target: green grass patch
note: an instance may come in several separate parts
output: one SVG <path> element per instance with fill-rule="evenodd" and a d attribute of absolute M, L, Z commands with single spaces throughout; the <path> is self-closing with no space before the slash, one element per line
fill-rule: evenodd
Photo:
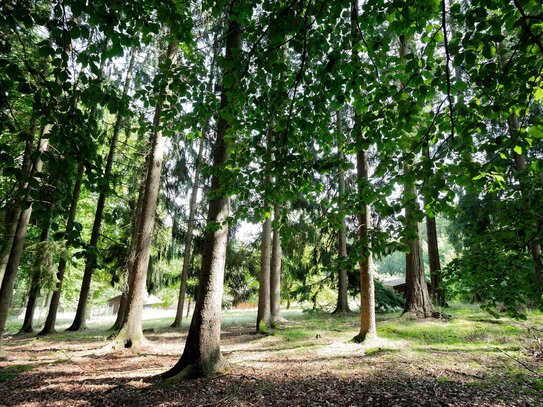
<path fill-rule="evenodd" d="M 5 382 L 10 381 L 15 379 L 18 374 L 26 372 L 34 368 L 34 366 L 28 365 L 11 365 L 13 366 L 8 366 L 0 370 L 0 382 Z"/>

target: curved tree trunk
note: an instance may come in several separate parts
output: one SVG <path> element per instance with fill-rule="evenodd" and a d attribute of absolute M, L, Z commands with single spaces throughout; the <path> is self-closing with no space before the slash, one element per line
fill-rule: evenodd
<path fill-rule="evenodd" d="M 275 204 L 274 209 L 274 215 L 272 244 L 270 270 L 270 300 L 271 316 L 272 326 L 285 321 L 285 319 L 281 317 L 280 313 L 281 297 L 281 267 L 282 253 L 280 229 L 281 229 L 281 206 Z"/>
<path fill-rule="evenodd" d="M 13 294 L 14 286 L 27 232 L 28 225 L 32 211 L 32 200 L 29 191 L 21 202 L 23 206 L 17 225 L 9 259 L 0 291 L 0 353 L 2 346 L 2 339 L 8 315 L 9 308 Z M 40 156 L 48 149 L 48 140 L 47 136 L 51 129 L 52 125 L 46 125 L 43 129 L 38 145 L 38 155 L 34 160 L 33 167 L 29 176 L 32 177 L 36 174 L 41 172 L 43 163 Z M 30 189 L 30 184 L 26 182 L 26 186 Z"/>
<path fill-rule="evenodd" d="M 67 330 L 70 331 L 76 331 L 87 328 L 85 322 L 87 305 L 89 296 L 92 277 L 96 266 L 98 252 L 97 247 L 99 241 L 101 226 L 108 191 L 103 191 L 99 194 L 91 236 L 89 244 L 90 251 L 87 255 L 83 278 L 75 317 L 73 323 Z M 123 118 L 121 111 L 117 115 L 103 176 L 105 180 L 109 180 L 112 170 L 119 135 L 122 128 Z M 132 71 L 134 67 L 136 58 L 136 49 L 133 49 L 131 55 L 124 83 L 122 98 L 123 102 L 127 97 L 132 77 Z M 93 117 L 94 113 L 89 115 Z"/>
<path fill-rule="evenodd" d="M 202 263 L 196 297 L 196 303 L 184 350 L 180 360 L 168 371 L 162 374 L 161 378 L 169 378 L 177 375 L 181 378 L 202 377 L 221 369 L 222 363 L 220 348 L 221 314 L 226 248 L 228 237 L 228 226 L 226 222 L 230 212 L 230 199 L 224 187 L 224 179 L 215 173 L 212 177 L 208 216 L 202 258 Z M 221 167 L 229 158 L 228 143 L 225 136 L 231 124 L 220 115 L 217 124 L 217 135 L 213 150 L 213 164 L 215 168 Z M 241 49 L 241 32 L 240 27 L 236 21 L 230 19 L 226 34 L 226 45 L 225 60 L 231 62 L 230 66 L 236 67 L 240 57 Z M 237 88 L 238 79 L 231 70 L 224 70 L 223 75 L 223 85 L 220 106 L 221 112 L 230 107 L 229 95 Z"/>
<path fill-rule="evenodd" d="M 193 232 L 195 220 L 197 198 L 199 187 L 200 169 L 204 143 L 203 137 L 200 141 L 199 149 L 195 167 L 195 171 L 189 206 L 189 217 L 187 225 L 187 232 L 185 240 L 182 271 L 179 295 L 175 319 L 170 327 L 180 329 L 182 324 L 184 304 L 188 277 L 189 265 L 193 236 Z"/>
<path fill-rule="evenodd" d="M 169 91 L 165 85 L 159 92 L 159 100 L 155 108 L 147 169 L 147 174 L 145 182 L 145 189 L 141 209 L 141 218 L 138 231 L 136 255 L 132 267 L 128 274 L 128 286 L 126 315 L 116 340 L 117 343 L 122 343 L 125 348 L 138 348 L 145 340 L 143 335 L 142 322 L 143 300 L 155 221 L 155 217 L 165 145 L 165 140 L 162 135 L 164 100 Z M 165 58 L 172 63 L 168 66 L 172 67 L 175 63 L 178 51 L 178 41 L 172 41 L 168 46 Z M 169 76 L 170 70 L 161 73 Z"/>
<path fill-rule="evenodd" d="M 26 310 L 23 324 L 18 334 L 29 333 L 33 333 L 33 320 L 37 301 L 40 291 L 40 284 L 41 270 L 39 270 L 39 265 L 35 263 L 29 291 Z M 40 242 L 44 242 L 48 240 L 50 228 L 50 223 L 49 221 L 43 229 L 40 236 Z"/>
<path fill-rule="evenodd" d="M 50 334 L 55 332 L 56 319 L 60 300 L 62 285 L 68 259 L 67 255 L 61 256 L 56 277 L 57 277 L 57 281 L 55 289 L 51 297 L 48 313 L 44 326 L 38 335 L 40 336 Z M 82 184 L 83 176 L 83 167 L 81 167 L 73 189 L 69 212 L 66 227 L 66 236 L 70 233 L 73 228 Z"/>

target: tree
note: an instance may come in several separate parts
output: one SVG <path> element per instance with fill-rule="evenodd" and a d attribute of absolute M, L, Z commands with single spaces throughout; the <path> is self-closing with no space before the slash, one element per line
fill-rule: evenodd
<path fill-rule="evenodd" d="M 176 63 L 179 41 L 173 40 L 168 45 L 162 64 L 161 73 L 164 77 L 163 85 L 159 90 L 158 100 L 155 110 L 149 145 L 149 153 L 144 192 L 142 199 L 141 214 L 137 236 L 136 256 L 131 268 L 128 273 L 128 288 L 126 310 L 126 314 L 116 339 L 117 343 L 122 343 L 125 348 L 137 348 L 145 341 L 142 328 L 142 320 L 143 300 L 151 247 L 151 243 L 155 221 L 155 212 L 157 203 L 165 144 L 165 140 L 162 135 L 164 123 L 162 116 L 169 106 L 164 101 L 170 93 L 171 75 Z"/>
<path fill-rule="evenodd" d="M 369 230 L 371 223 L 370 206 L 367 199 L 364 195 L 368 193 L 368 187 L 369 180 L 367 156 L 364 146 L 367 142 L 362 131 L 362 127 L 361 116 L 355 112 L 353 132 L 353 137 L 356 143 L 358 149 L 356 157 L 357 175 L 357 190 L 358 210 L 356 214 L 358 222 L 358 231 L 357 236 L 358 240 L 360 279 L 360 294 L 361 298 L 360 315 L 361 324 L 359 334 L 353 339 L 357 342 L 366 342 L 374 340 L 376 336 L 375 305 L 375 291 L 373 277 L 374 274 Z M 357 40 L 356 27 L 358 23 L 358 3 L 352 0 L 351 7 L 352 58 L 354 63 L 358 62 Z M 359 96 L 355 94 L 355 100 Z"/>
<path fill-rule="evenodd" d="M 229 183 L 220 172 L 229 158 L 229 142 L 226 137 L 232 125 L 231 120 L 226 120 L 224 113 L 227 109 L 235 112 L 234 99 L 240 78 L 234 69 L 241 58 L 241 32 L 236 2 L 230 5 L 228 26 L 226 31 L 225 64 L 227 68 L 223 68 L 220 110 L 217 125 L 217 134 L 213 149 L 213 172 L 211 183 L 209 206 L 203 251 L 202 267 L 200 271 L 194 312 L 183 353 L 178 362 L 169 370 L 161 375 L 164 380 L 176 376 L 184 378 L 205 376 L 220 369 L 223 365 L 220 349 L 221 311 L 225 258 L 228 233 L 227 219 L 230 212 L 230 200 L 227 187 Z"/>

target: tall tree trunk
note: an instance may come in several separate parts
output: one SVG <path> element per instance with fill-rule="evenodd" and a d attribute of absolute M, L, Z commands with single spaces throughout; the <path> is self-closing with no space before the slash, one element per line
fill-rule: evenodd
<path fill-rule="evenodd" d="M 273 230 L 270 270 L 270 297 L 271 319 L 273 325 L 286 321 L 280 314 L 281 296 L 281 268 L 282 253 L 280 229 L 281 229 L 281 206 L 276 204 L 274 207 L 274 221 L 272 226 Z"/>
<path fill-rule="evenodd" d="M 6 227 L 4 236 L 5 238 L 5 246 L 0 256 L 0 287 L 1 287 L 6 267 L 8 263 L 11 250 L 15 235 L 20 214 L 21 214 L 21 208 L 19 200 L 15 199 L 6 215 Z M 31 142 L 27 141 L 25 145 L 25 149 L 21 166 L 23 179 L 20 183 L 20 188 L 23 188 L 31 170 L 32 159 L 31 161 L 31 151 L 32 147 Z M 30 132 L 33 139 L 36 129 L 36 120 L 32 118 Z"/>
<path fill-rule="evenodd" d="M 55 327 L 62 287 L 63 280 L 67 264 L 68 257 L 67 253 L 60 258 L 56 278 L 57 276 L 57 281 L 55 289 L 52 294 L 48 312 L 44 326 L 38 334 L 41 336 L 53 333 L 55 332 Z M 78 176 L 74 185 L 67 222 L 66 227 L 66 236 L 72 231 L 77 210 L 83 178 L 83 167 L 80 167 Z"/>
<path fill-rule="evenodd" d="M 374 275 L 369 230 L 371 223 L 371 209 L 364 196 L 364 188 L 369 182 L 368 166 L 366 152 L 363 148 L 364 142 L 364 136 L 362 130 L 362 121 L 360 115 L 355 112 L 353 135 L 358 145 L 357 162 L 358 207 L 363 209 L 363 211 L 358 211 L 356 215 L 358 220 L 358 238 L 359 248 L 362 252 L 360 255 L 359 265 L 360 273 L 360 294 L 361 298 L 360 315 L 360 330 L 357 336 L 352 339 L 356 342 L 370 342 L 376 338 L 375 300 Z M 358 38 L 357 30 L 358 18 L 358 2 L 353 0 L 351 3 L 351 22 L 352 50 L 353 60 L 358 61 L 358 56 L 357 46 Z"/>
<path fill-rule="evenodd" d="M 184 350 L 180 360 L 168 371 L 162 374 L 161 378 L 169 378 L 177 375 L 181 378 L 199 377 L 208 375 L 220 369 L 222 365 L 222 359 L 220 350 L 221 308 L 223 291 L 226 248 L 228 237 L 228 226 L 226 222 L 230 212 L 230 199 L 227 194 L 228 188 L 224 188 L 225 179 L 214 172 L 211 181 L 211 185 L 209 207 L 202 259 L 202 263 L 196 297 L 196 303 Z M 227 29 L 225 58 L 231 67 L 237 67 L 242 49 L 241 42 L 241 31 L 238 22 L 230 18 Z M 226 134 L 232 124 L 219 114 L 217 126 L 217 135 L 213 150 L 213 167 L 220 168 L 228 160 L 229 156 Z M 239 79 L 233 71 L 225 69 L 223 73 L 223 85 L 221 93 L 220 110 L 232 109 L 230 98 L 237 88 Z"/>
<path fill-rule="evenodd" d="M 204 139 L 203 137 L 200 141 L 198 154 L 195 166 L 195 171 L 189 206 L 189 215 L 184 247 L 183 264 L 181 276 L 181 280 L 177 307 L 175 319 L 171 326 L 171 327 L 180 329 L 182 324 L 184 303 L 187 285 L 189 266 L 193 236 L 193 232 L 195 220 L 197 198 L 199 187 L 199 183 L 202 155 L 203 155 Z"/>
<path fill-rule="evenodd" d="M 415 188 L 414 182 L 409 179 L 409 174 L 411 171 L 410 162 L 404 162 L 404 176 L 405 176 L 403 197 L 405 204 L 405 224 L 404 228 L 408 249 L 406 256 L 406 285 L 404 314 L 412 315 L 417 318 L 427 318 L 438 316 L 432 303 L 426 282 L 424 270 L 423 255 L 420 234 L 420 229 L 417 218 L 417 192 Z M 405 57 L 407 49 L 407 40 L 402 34 L 399 39 L 399 54 L 400 58 Z"/>
<path fill-rule="evenodd" d="M 2 336 L 4 332 L 14 288 L 17 273 L 27 232 L 28 225 L 32 211 L 32 199 L 29 190 L 20 205 L 24 205 L 19 218 L 13 242 L 9 259 L 0 291 L 0 353 L 2 350 Z M 43 129 L 38 145 L 38 156 L 34 159 L 33 166 L 30 175 L 31 179 L 35 175 L 41 172 L 43 162 L 40 156 L 48 149 L 48 135 L 52 126 L 48 124 Z M 26 183 L 26 188 L 31 189 L 30 183 Z"/>
<path fill-rule="evenodd" d="M 427 214 L 425 217 L 428 242 L 428 252 L 431 281 L 431 295 L 435 304 L 444 307 L 446 306 L 445 297 L 445 290 L 442 284 L 442 277 L 439 253 L 439 247 L 438 243 L 436 221 L 435 217 L 432 217 Z"/>
<path fill-rule="evenodd" d="M 133 266 L 137 254 L 138 236 L 141 224 L 142 212 L 146 183 L 146 176 L 141 180 L 138 194 L 138 198 L 135 212 L 132 220 L 131 241 L 129 252 L 124 270 L 124 274 L 122 288 L 122 292 L 120 304 L 116 319 L 113 325 L 110 329 L 112 331 L 119 331 L 124 322 L 126 315 L 128 298 L 129 284 L 129 276 Z M 149 155 L 146 156 L 144 168 L 145 168 L 144 173 L 147 173 Z"/>
<path fill-rule="evenodd" d="M 530 252 L 535 265 L 534 270 L 535 283 L 539 289 L 539 293 L 543 294 L 543 261 L 541 244 L 537 236 L 529 241 L 529 246 Z M 519 179 L 522 195 L 526 198 L 527 193 L 525 189 L 524 182 L 522 178 L 522 173 L 525 172 L 527 164 L 525 156 L 514 151 L 513 151 L 516 168 L 520 176 Z M 508 118 L 508 131 L 510 136 L 513 140 L 517 139 L 520 128 L 518 117 L 515 111 L 513 109 Z M 525 209 L 529 209 L 529 202 L 525 208 Z"/>
<path fill-rule="evenodd" d="M 405 168 L 406 179 L 404 186 L 405 216 L 405 232 L 409 251 L 406 255 L 406 286 L 404 314 L 410 313 L 417 318 L 429 318 L 437 315 L 429 294 L 424 271 L 423 256 L 419 225 L 416 217 L 417 197 L 416 191 L 412 182 L 407 180 L 410 169 L 406 163 Z"/>
<path fill-rule="evenodd" d="M 92 231 L 89 246 L 90 251 L 87 255 L 82 283 L 75 317 L 73 322 L 67 331 L 77 331 L 86 328 L 86 313 L 89 296 L 92 277 L 96 266 L 97 256 L 97 246 L 99 242 L 101 226 L 106 199 L 109 191 L 101 191 L 98 199 Z M 111 176 L 117 144 L 118 138 L 122 128 L 124 111 L 117 114 L 103 177 L 107 182 Z M 133 48 L 127 70 L 123 88 L 122 101 L 126 100 L 130 86 L 132 75 L 137 53 L 135 48 Z M 91 113 L 90 117 L 94 117 L 94 113 Z"/>
<path fill-rule="evenodd" d="M 345 216 L 342 215 L 340 223 L 340 228 L 338 232 L 338 263 L 339 267 L 338 280 L 338 297 L 336 307 L 333 314 L 344 314 L 350 312 L 348 301 L 347 284 L 347 250 L 346 227 Z M 345 194 L 345 175 L 341 163 L 338 169 L 338 192 L 340 203 L 340 207 L 343 211 L 343 201 Z M 338 110 L 336 120 L 338 138 L 342 137 L 343 129 L 342 123 L 341 110 Z M 340 150 L 338 154 L 341 161 L 346 160 Z M 341 143 L 338 143 L 338 147 L 341 151 Z"/>
<path fill-rule="evenodd" d="M 267 216 L 262 225 L 262 233 L 260 253 L 259 288 L 258 305 L 256 323 L 256 332 L 265 333 L 271 325 L 270 280 L 271 241 L 272 226 L 271 218 L 272 214 L 268 212 Z M 264 200 L 263 211 L 270 211 L 269 200 L 267 196 L 272 179 L 270 174 L 266 174 L 264 178 Z M 266 156 L 270 163 L 272 159 L 271 152 L 271 129 L 269 127 L 267 137 L 267 150 Z"/>
<path fill-rule="evenodd" d="M 151 136 L 144 195 L 142 203 L 137 242 L 136 256 L 128 276 L 128 289 L 126 315 L 116 340 L 127 348 L 138 348 L 145 340 L 143 335 L 142 322 L 143 301 L 153 233 L 155 221 L 155 217 L 165 145 L 165 140 L 162 136 L 163 118 L 163 111 L 166 106 L 164 100 L 170 93 L 166 84 L 159 92 L 159 96 L 155 110 Z M 164 60 L 171 62 L 168 70 L 161 73 L 169 76 L 171 67 L 175 65 L 178 52 L 178 41 L 172 41 L 168 46 Z M 167 83 L 172 83 L 168 78 Z"/>
<path fill-rule="evenodd" d="M 39 264 L 34 264 L 34 268 L 28 296 L 27 305 L 23 324 L 18 334 L 27 333 L 33 333 L 33 321 L 37 300 L 39 296 L 40 290 L 40 284 L 41 272 Z M 48 222 L 46 226 L 43 228 L 39 239 L 42 243 L 47 241 L 49 236 L 50 226 L 50 222 Z"/>
<path fill-rule="evenodd" d="M 256 324 L 256 331 L 264 334 L 271 325 L 270 290 L 270 266 L 271 244 L 271 220 L 268 216 L 263 223 L 262 228 L 262 236 L 260 253 L 259 293 L 258 302 L 258 306 Z M 270 183 L 270 177 L 266 175 L 266 183 Z M 269 206 L 267 200 L 264 203 L 266 209 Z"/>

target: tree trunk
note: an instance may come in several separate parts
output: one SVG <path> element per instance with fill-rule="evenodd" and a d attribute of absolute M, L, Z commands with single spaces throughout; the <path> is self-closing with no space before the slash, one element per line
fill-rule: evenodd
<path fill-rule="evenodd" d="M 177 309 L 175 319 L 170 327 L 180 329 L 182 324 L 183 312 L 187 283 L 193 235 L 196 211 L 197 196 L 199 187 L 200 170 L 204 144 L 204 141 L 203 137 L 200 141 L 199 149 L 195 167 L 195 171 L 189 206 L 189 217 L 187 225 L 187 232 L 185 240 L 183 262 L 179 295 Z"/>
<path fill-rule="evenodd" d="M 271 220 L 268 216 L 263 223 L 262 228 L 262 238 L 260 252 L 261 252 L 260 261 L 259 286 L 258 308 L 257 312 L 256 327 L 257 332 L 264 333 L 267 331 L 271 324 L 270 293 L 270 266 L 271 244 Z M 266 182 L 269 183 L 270 177 L 266 175 Z M 269 205 L 265 200 L 265 208 Z"/>
<path fill-rule="evenodd" d="M 353 135 L 358 145 L 357 162 L 358 207 L 364 210 L 357 212 L 358 226 L 358 238 L 359 250 L 361 250 L 359 263 L 360 275 L 360 294 L 361 298 L 360 315 L 360 330 L 357 336 L 352 339 L 356 342 L 370 342 L 376 338 L 375 299 L 374 276 L 369 229 L 371 222 L 371 209 L 364 197 L 364 188 L 369 182 L 368 165 L 366 156 L 366 152 L 363 148 L 364 142 L 364 136 L 362 132 L 362 121 L 360 115 L 355 113 Z M 356 27 L 358 23 L 358 2 L 353 0 L 351 3 L 351 20 L 352 54 L 353 60 L 358 60 L 358 53 L 357 48 L 358 36 Z"/>
<path fill-rule="evenodd" d="M 281 297 L 281 268 L 282 253 L 280 229 L 281 229 L 281 206 L 276 204 L 274 208 L 273 236 L 272 241 L 270 272 L 270 300 L 271 316 L 272 326 L 285 321 L 285 319 L 281 317 L 280 313 Z"/>
<path fill-rule="evenodd" d="M 129 276 L 132 269 L 137 254 L 138 234 L 140 229 L 143 204 L 145 192 L 147 171 L 148 165 L 149 155 L 145 158 L 144 171 L 143 171 L 145 175 L 141 181 L 138 193 L 138 198 L 135 212 L 132 221 L 130 247 L 129 252 L 124 270 L 124 279 L 122 289 L 121 301 L 118 313 L 115 321 L 113 325 L 110 329 L 112 331 L 119 331 L 125 320 L 127 307 L 129 284 Z"/>
<path fill-rule="evenodd" d="M 40 290 L 40 284 L 41 270 L 39 270 L 39 265 L 35 263 L 29 291 L 26 310 L 23 324 L 18 334 L 29 333 L 33 333 L 33 321 L 37 300 L 39 296 Z M 40 237 L 40 242 L 44 242 L 48 240 L 50 227 L 50 222 L 43 228 Z"/>
<path fill-rule="evenodd" d="M 11 251 L 0 291 L 0 353 L 2 349 L 2 339 L 8 315 L 9 308 L 13 294 L 14 286 L 27 232 L 28 225 L 32 211 L 32 199 L 29 191 L 21 202 L 23 206 L 18 222 L 12 245 Z M 43 129 L 39 140 L 38 149 L 39 154 L 34 160 L 33 166 L 30 176 L 32 178 L 36 174 L 41 172 L 43 162 L 40 155 L 48 149 L 48 140 L 47 136 L 51 129 L 52 125 L 46 125 Z M 26 183 L 26 188 L 31 189 L 30 183 Z"/>
<path fill-rule="evenodd" d="M 348 263 L 347 252 L 346 226 L 345 215 L 342 215 L 340 223 L 340 228 L 338 232 L 338 264 L 339 268 L 338 279 L 338 297 L 336 307 L 333 313 L 336 314 L 344 314 L 350 312 L 348 301 L 347 284 L 347 261 Z M 343 201 L 345 194 L 345 175 L 340 163 L 338 170 L 338 192 L 340 204 L 340 209 L 343 210 Z M 339 109 L 336 116 L 337 126 L 338 138 L 342 137 L 343 130 L 341 112 Z M 346 160 L 340 150 L 338 154 L 341 161 Z M 341 144 L 339 141 L 338 146 L 341 151 Z"/>
<path fill-rule="evenodd" d="M 211 181 L 209 208 L 202 258 L 202 263 L 196 297 L 196 303 L 184 350 L 180 360 L 168 371 L 162 374 L 161 378 L 169 378 L 177 375 L 181 378 L 202 377 L 221 369 L 222 359 L 220 350 L 221 308 L 223 291 L 226 248 L 228 237 L 228 226 L 226 222 L 230 212 L 230 202 L 224 178 L 214 172 Z M 226 43 L 225 60 L 229 62 L 228 66 L 237 67 L 242 49 L 241 44 L 241 28 L 235 20 L 230 19 L 226 34 Z M 228 160 L 229 156 L 226 134 L 232 124 L 219 114 L 217 126 L 217 135 L 213 151 L 213 167 L 220 168 Z M 221 94 L 220 111 L 232 108 L 229 96 L 237 89 L 238 78 L 233 71 L 225 69 L 223 73 L 223 85 Z"/>
<path fill-rule="evenodd" d="M 89 296 L 92 277 L 96 266 L 97 257 L 98 253 L 97 248 L 100 236 L 101 225 L 108 191 L 101 191 L 98 199 L 92 231 L 89 246 L 90 251 L 87 255 L 83 278 L 79 297 L 77 311 L 73 323 L 67 330 L 70 331 L 76 331 L 87 328 L 85 322 L 87 305 Z M 122 128 L 123 118 L 123 112 L 118 112 L 115 123 L 103 177 L 107 182 L 111 175 L 118 138 Z M 122 98 L 123 102 L 127 97 L 132 77 L 132 71 L 134 67 L 136 58 L 136 50 L 132 48 L 132 51 L 124 83 Z M 91 117 L 95 115 L 91 113 Z"/>
<path fill-rule="evenodd" d="M 144 197 L 142 203 L 141 218 L 138 231 L 136 256 L 128 276 L 128 289 L 126 315 L 116 340 L 118 343 L 122 343 L 125 348 L 138 348 L 145 340 L 143 335 L 142 322 L 143 301 L 153 233 L 155 221 L 155 217 L 165 145 L 165 140 L 162 136 L 164 98 L 170 93 L 166 85 L 159 92 L 159 100 L 155 108 L 150 146 Z M 178 51 L 178 41 L 172 41 L 169 45 L 165 56 L 166 60 L 171 62 L 170 67 L 175 64 Z M 161 73 L 169 75 L 170 71 Z"/>
<path fill-rule="evenodd" d="M 539 293 L 543 294 L 543 262 L 542 251 L 540 241 L 536 238 L 530 240 L 529 245 L 530 252 L 535 265 L 534 272 L 535 283 L 539 289 Z M 508 131 L 510 136 L 513 140 L 517 139 L 520 128 L 518 117 L 514 109 L 508 117 Z M 526 169 L 527 164 L 525 156 L 514 151 L 513 151 L 517 173 L 523 173 Z M 519 177 L 519 181 L 523 197 L 527 195 L 522 177 Z M 529 209 L 529 202 L 525 208 Z"/>
<path fill-rule="evenodd" d="M 11 207 L 7 212 L 6 217 L 5 242 L 5 246 L 0 256 L 0 287 L 1 287 L 6 268 L 9 258 L 21 210 L 20 202 L 16 199 L 15 199 Z M 32 161 L 31 158 L 31 143 L 27 141 L 25 147 L 21 168 L 22 170 L 23 180 L 20 184 L 20 188 L 23 189 L 26 179 L 29 175 L 31 168 Z M 32 118 L 30 130 L 30 134 L 34 137 L 36 125 L 36 120 Z"/>
<path fill-rule="evenodd" d="M 56 287 L 52 295 L 46 320 L 44 326 L 38 335 L 41 336 L 53 333 L 55 332 L 55 327 L 57 314 L 60 301 L 63 280 L 68 260 L 66 252 L 66 255 L 61 256 L 56 277 L 57 277 Z M 83 176 L 83 167 L 81 167 L 73 189 L 69 212 L 66 227 L 66 236 L 70 233 L 73 228 L 82 184 Z"/>
<path fill-rule="evenodd" d="M 405 232 L 409 251 L 406 255 L 406 285 L 404 314 L 410 313 L 416 318 L 426 318 L 435 317 L 436 313 L 429 294 L 424 271 L 422 247 L 420 236 L 420 230 L 416 215 L 417 197 L 415 188 L 411 181 L 407 180 L 407 176 L 410 170 L 406 163 L 405 170 L 406 178 L 404 186 L 405 216 Z"/>
<path fill-rule="evenodd" d="M 431 281 L 431 295 L 435 304 L 442 307 L 446 307 L 445 296 L 445 290 L 442 284 L 441 265 L 440 267 L 439 249 L 437 236 L 436 219 L 427 215 L 425 216 L 428 241 L 428 252 Z"/>

